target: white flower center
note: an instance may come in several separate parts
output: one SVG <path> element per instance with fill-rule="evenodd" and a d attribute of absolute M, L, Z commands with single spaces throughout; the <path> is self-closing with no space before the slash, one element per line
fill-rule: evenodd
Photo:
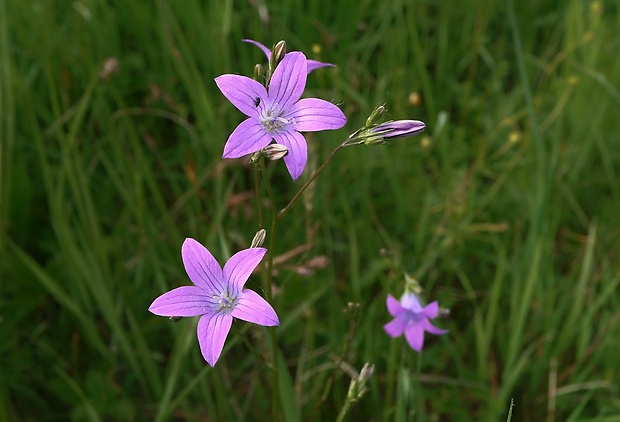
<path fill-rule="evenodd" d="M 236 306 L 239 298 L 237 293 L 233 294 L 228 289 L 224 292 L 222 292 L 218 295 L 213 295 L 213 298 L 216 304 L 216 309 L 218 312 L 222 312 L 227 314 L 231 312 Z"/>
<path fill-rule="evenodd" d="M 265 130 L 271 134 L 278 134 L 286 131 L 288 126 L 292 123 L 292 121 L 283 117 L 285 110 L 279 108 L 278 104 L 273 104 L 270 108 L 266 109 L 262 114 L 261 112 L 260 121 L 262 126 Z"/>

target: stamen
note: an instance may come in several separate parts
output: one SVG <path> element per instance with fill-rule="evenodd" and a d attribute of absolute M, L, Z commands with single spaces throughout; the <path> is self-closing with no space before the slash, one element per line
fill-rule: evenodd
<path fill-rule="evenodd" d="M 217 304 L 217 311 L 222 311 L 229 312 L 233 310 L 237 304 L 238 298 L 237 296 L 233 295 L 227 290 L 226 292 L 223 292 L 219 295 L 214 295 L 213 298 Z"/>
<path fill-rule="evenodd" d="M 261 124 L 265 130 L 272 134 L 277 133 L 291 124 L 290 120 L 283 117 L 282 118 L 283 110 L 278 108 L 277 104 L 274 104 L 270 109 L 266 111 L 265 115 L 260 117 Z"/>

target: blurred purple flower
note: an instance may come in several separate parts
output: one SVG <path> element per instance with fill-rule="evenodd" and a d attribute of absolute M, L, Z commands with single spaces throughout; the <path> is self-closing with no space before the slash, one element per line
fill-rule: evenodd
<path fill-rule="evenodd" d="M 388 311 L 395 318 L 385 325 L 384 329 L 388 335 L 394 338 L 404 334 L 411 348 L 417 351 L 421 351 L 424 343 L 424 331 L 428 332 L 432 334 L 439 335 L 447 333 L 447 330 L 440 329 L 431 324 L 429 320 L 437 317 L 439 309 L 438 303 L 435 301 L 422 308 L 418 297 L 413 293 L 405 293 L 401 298 L 400 302 L 390 295 L 388 295 L 386 303 Z"/>
<path fill-rule="evenodd" d="M 327 101 L 314 98 L 300 99 L 305 88 L 307 75 L 307 59 L 300 51 L 286 54 L 273 73 L 268 90 L 258 82 L 245 76 L 226 74 L 214 79 L 217 85 L 227 99 L 249 118 L 239 124 L 229 137 L 224 148 L 223 158 L 237 158 L 260 150 L 270 144 L 273 138 L 276 143 L 284 145 L 290 151 L 283 159 L 291 176 L 295 181 L 304 170 L 307 160 L 307 144 L 300 132 L 339 129 L 346 123 L 346 118 L 338 107 Z"/>
<path fill-rule="evenodd" d="M 196 240 L 187 238 L 183 244 L 181 253 L 186 272 L 194 285 L 179 287 L 161 295 L 149 306 L 149 311 L 156 315 L 174 317 L 186 317 L 201 316 L 197 328 L 198 339 L 203 358 L 213 367 L 217 361 L 223 349 L 224 343 L 232 324 L 233 317 L 265 326 L 279 326 L 279 320 L 274 310 L 269 303 L 255 292 L 249 289 L 243 290 L 243 286 L 266 252 L 265 248 L 253 248 L 240 251 L 231 257 L 222 269 L 210 252 Z"/>
<path fill-rule="evenodd" d="M 307 74 L 319 68 L 326 67 L 335 67 L 335 65 L 330 63 L 320 62 L 315 60 L 307 59 Z M 260 43 L 256 41 L 249 39 L 242 39 L 243 42 L 249 43 L 254 45 L 261 49 L 266 56 L 268 61 L 270 60 L 271 56 L 271 51 L 267 47 Z"/>

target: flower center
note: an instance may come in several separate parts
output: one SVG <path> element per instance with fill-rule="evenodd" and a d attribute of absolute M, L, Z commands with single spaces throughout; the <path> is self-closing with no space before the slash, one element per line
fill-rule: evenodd
<path fill-rule="evenodd" d="M 290 120 L 283 117 L 284 113 L 284 110 L 280 109 L 276 103 L 271 108 L 267 109 L 265 114 L 260 117 L 261 124 L 264 129 L 271 134 L 276 134 L 281 133 L 286 130 L 287 126 L 291 124 Z"/>
<path fill-rule="evenodd" d="M 236 307 L 238 300 L 238 295 L 233 293 L 232 295 L 228 288 L 226 291 L 221 293 L 218 295 L 214 295 L 213 298 L 216 303 L 216 307 L 218 312 L 230 313 Z"/>
<path fill-rule="evenodd" d="M 406 313 L 406 322 L 408 326 L 414 325 L 417 324 L 423 319 L 422 316 L 415 312 L 411 311 L 410 311 Z"/>

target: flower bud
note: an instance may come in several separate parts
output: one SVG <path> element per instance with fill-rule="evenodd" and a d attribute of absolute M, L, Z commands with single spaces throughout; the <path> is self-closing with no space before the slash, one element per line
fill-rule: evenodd
<path fill-rule="evenodd" d="M 249 162 L 251 165 L 255 165 L 255 166 L 259 164 L 262 153 L 262 149 L 251 154 L 251 156 Z"/>
<path fill-rule="evenodd" d="M 288 148 L 281 144 L 273 143 L 265 147 L 261 151 L 268 159 L 273 161 L 281 159 L 288 154 Z"/>
<path fill-rule="evenodd" d="M 361 383 L 365 384 L 372 376 L 375 368 L 373 364 L 369 364 L 367 361 L 362 368 L 358 379 Z"/>
<path fill-rule="evenodd" d="M 286 53 L 286 43 L 284 40 L 280 40 L 273 48 L 272 53 L 273 66 L 272 69 L 276 69 L 275 68 L 278 64 L 284 57 Z"/>
<path fill-rule="evenodd" d="M 266 236 L 266 230 L 264 229 L 259 229 L 261 230 L 257 231 L 251 243 L 250 248 L 256 248 L 261 247 L 264 243 Z"/>
<path fill-rule="evenodd" d="M 372 144 L 383 143 L 390 140 L 411 136 L 421 132 L 425 129 L 425 125 L 423 122 L 415 120 L 399 120 L 395 121 L 388 121 L 371 128 L 367 132 L 363 138 L 366 145 Z"/>
<path fill-rule="evenodd" d="M 358 376 L 352 379 L 349 388 L 347 395 L 347 399 L 350 403 L 354 403 L 363 397 L 368 390 L 367 384 L 369 380 L 372 376 L 374 372 L 374 365 L 365 362 Z"/>
<path fill-rule="evenodd" d="M 450 316 L 451 312 L 449 308 L 446 308 L 440 307 L 438 313 L 438 317 L 442 318 L 446 318 Z"/>
<path fill-rule="evenodd" d="M 264 76 L 263 73 L 263 66 L 260 64 L 256 64 L 254 68 L 254 80 L 260 82 L 262 81 Z"/>
<path fill-rule="evenodd" d="M 378 105 L 368 118 L 366 122 L 366 128 L 371 128 L 375 123 L 378 120 L 382 117 L 385 111 L 385 109 L 384 105 Z"/>
<path fill-rule="evenodd" d="M 269 57 L 269 79 L 271 79 L 271 76 L 275 70 L 278 65 L 282 60 L 286 54 L 286 41 L 282 40 L 276 43 L 271 51 L 271 57 Z"/>
<path fill-rule="evenodd" d="M 423 289 L 419 281 L 407 273 L 404 273 L 405 283 L 405 293 L 412 292 L 416 294 L 416 295 L 420 295 L 423 291 Z"/>

